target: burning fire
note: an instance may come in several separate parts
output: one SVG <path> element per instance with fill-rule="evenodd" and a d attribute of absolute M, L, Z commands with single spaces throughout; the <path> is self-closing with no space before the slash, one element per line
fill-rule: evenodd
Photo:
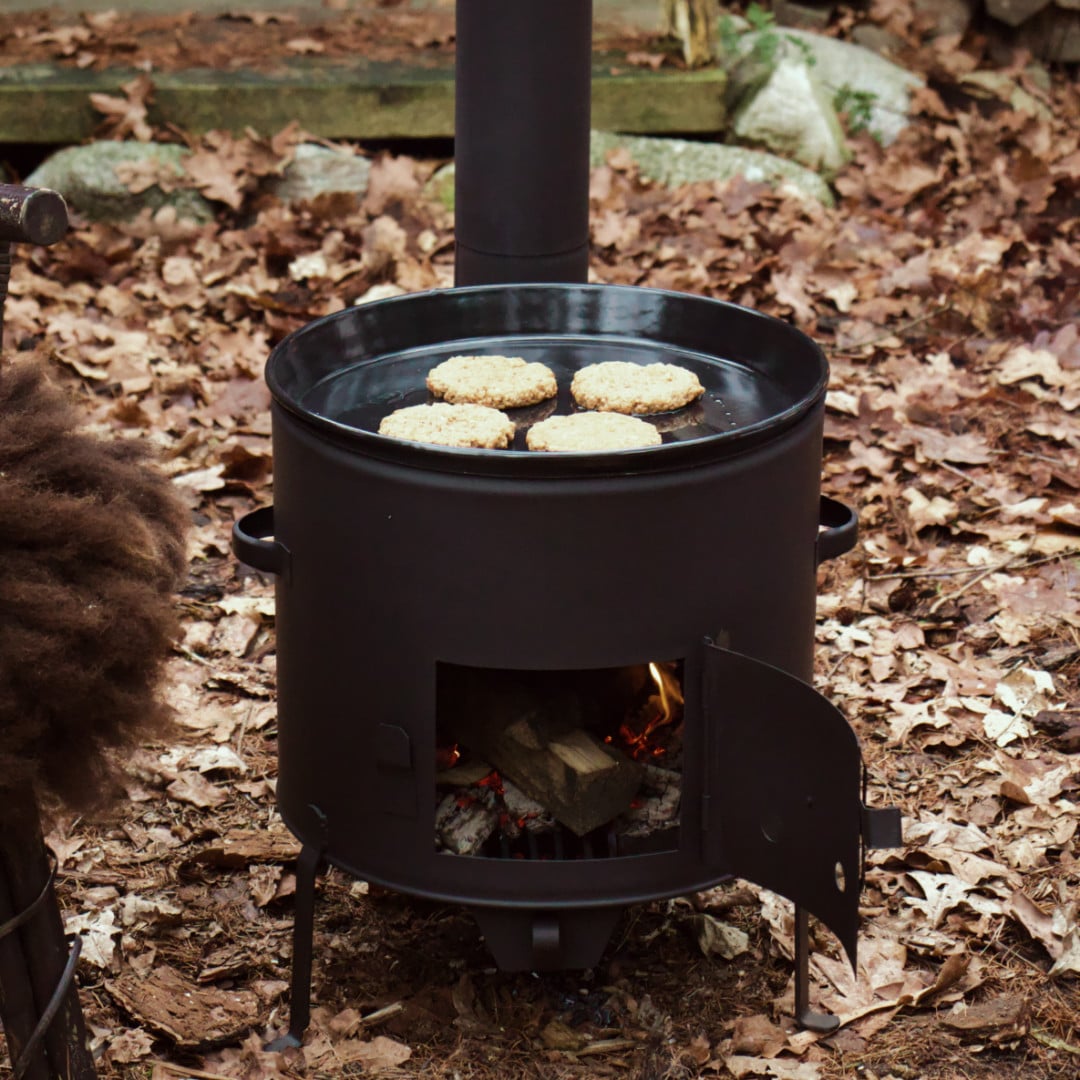
<path fill-rule="evenodd" d="M 656 693 L 649 698 L 650 709 L 639 729 L 627 722 L 620 726 L 619 733 L 630 756 L 637 760 L 647 757 L 661 757 L 667 749 L 660 745 L 650 745 L 650 737 L 657 729 L 667 726 L 679 718 L 684 700 L 679 681 L 669 667 L 650 661 L 648 669 L 656 688 Z"/>
<path fill-rule="evenodd" d="M 447 770 L 453 767 L 460 759 L 462 755 L 459 747 L 456 743 L 448 747 L 436 747 L 436 767 L 440 770 Z"/>

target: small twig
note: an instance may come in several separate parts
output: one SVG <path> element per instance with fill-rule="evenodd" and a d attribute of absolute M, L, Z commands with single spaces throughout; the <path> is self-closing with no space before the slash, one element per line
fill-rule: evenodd
<path fill-rule="evenodd" d="M 986 571 L 986 567 L 975 566 L 949 569 L 902 572 L 868 576 L 867 580 L 871 582 L 890 580 L 928 578 L 941 578 L 974 574 Z M 1008 560 L 1000 564 L 1002 566 L 1007 565 Z"/>
<path fill-rule="evenodd" d="M 403 1002 L 398 1001 L 377 1010 L 360 1018 L 359 1025 L 367 1025 L 376 1023 L 400 1012 L 403 1010 Z"/>
<path fill-rule="evenodd" d="M 888 580 L 927 578 L 940 578 L 990 572 L 994 572 L 1012 565 L 1017 569 L 1027 569 L 1067 558 L 1080 556 L 1080 550 L 1069 550 L 1018 564 L 1018 557 L 1010 558 L 990 567 L 963 567 L 947 569 L 900 572 L 868 576 L 867 580 L 872 582 Z"/>
<path fill-rule="evenodd" d="M 954 305 L 946 304 L 896 327 L 884 331 L 872 337 L 852 344 L 845 348 L 832 350 L 832 354 L 838 356 L 845 356 L 854 355 L 863 350 L 889 338 L 905 332 L 919 325 L 951 310 Z"/>
<path fill-rule="evenodd" d="M 639 1044 L 636 1040 L 622 1038 L 600 1040 L 587 1045 L 580 1050 L 572 1052 L 576 1057 L 599 1054 L 637 1048 Z"/>
<path fill-rule="evenodd" d="M 1029 1033 L 1032 1038 L 1043 1045 L 1056 1050 L 1060 1050 L 1075 1055 L 1080 1056 L 1080 1047 L 1067 1042 L 1037 1028 L 1032 1027 Z"/>
<path fill-rule="evenodd" d="M 966 472 L 946 462 L 942 461 L 937 463 L 939 467 L 954 474 L 969 483 L 972 483 L 984 490 L 990 489 L 990 484 L 971 473 Z"/>
<path fill-rule="evenodd" d="M 959 597 L 969 591 L 988 577 L 997 572 L 1005 569 L 1015 562 L 1014 559 L 988 567 L 978 574 L 952 593 L 944 594 L 931 604 L 928 613 L 933 615 L 946 603 Z"/>

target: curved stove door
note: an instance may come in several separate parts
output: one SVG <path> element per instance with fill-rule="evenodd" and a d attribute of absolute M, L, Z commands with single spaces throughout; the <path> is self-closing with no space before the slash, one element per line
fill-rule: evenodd
<path fill-rule="evenodd" d="M 861 798 L 862 763 L 858 742 L 844 715 L 809 685 L 779 669 L 707 642 L 704 652 L 704 694 L 706 761 L 705 858 L 713 866 L 779 893 L 815 915 L 838 937 L 854 967 L 856 960 L 859 894 L 862 877 L 863 808 Z"/>

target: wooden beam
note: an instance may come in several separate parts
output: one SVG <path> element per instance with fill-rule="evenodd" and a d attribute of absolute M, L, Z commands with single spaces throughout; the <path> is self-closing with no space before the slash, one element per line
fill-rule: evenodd
<path fill-rule="evenodd" d="M 153 73 L 154 97 L 148 117 L 155 126 L 171 123 L 193 134 L 221 128 L 239 132 L 248 127 L 270 135 L 295 120 L 311 134 L 332 139 L 382 140 L 404 138 L 450 138 L 453 134 L 453 71 L 447 64 L 429 68 L 395 63 L 297 58 L 278 73 L 202 69 Z M 724 71 L 715 68 L 691 71 L 634 67 L 619 53 L 597 54 L 594 67 L 592 123 L 595 128 L 641 134 L 716 133 L 724 127 Z M 103 120 L 88 101 L 91 93 L 122 95 L 121 86 L 139 74 L 134 69 L 79 70 L 70 66 L 35 64 L 0 67 L 0 142 L 76 144 L 92 137 Z"/>

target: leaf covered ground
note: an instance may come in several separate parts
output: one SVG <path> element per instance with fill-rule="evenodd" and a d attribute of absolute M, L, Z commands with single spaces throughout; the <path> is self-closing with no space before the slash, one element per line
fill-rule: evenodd
<path fill-rule="evenodd" d="M 160 213 L 127 226 L 78 224 L 64 244 L 20 253 L 6 314 L 8 354 L 40 358 L 81 401 L 94 430 L 153 442 L 192 510 L 191 575 L 183 593 L 184 635 L 171 662 L 166 694 L 178 713 L 175 738 L 131 758 L 123 799 L 103 821 L 61 820 L 52 831 L 69 929 L 84 934 L 81 988 L 105 1078 L 382 1076 L 588 1078 L 780 1077 L 787 1079 L 1073 1077 L 1080 1071 L 1080 925 L 1077 852 L 1080 710 L 1080 95 L 1066 73 L 989 62 L 977 39 L 925 45 L 914 54 L 929 84 L 917 94 L 912 126 L 887 150 L 863 136 L 829 210 L 742 180 L 668 190 L 641 182 L 618 152 L 592 174 L 593 279 L 684 290 L 745 304 L 793 321 L 824 346 L 831 362 L 823 489 L 859 509 L 859 548 L 820 571 L 817 686 L 846 712 L 862 741 L 873 803 L 903 807 L 905 848 L 871 856 L 857 978 L 823 932 L 814 964 L 814 996 L 845 1021 L 831 1038 L 795 1032 L 791 1018 L 791 915 L 786 903 L 741 884 L 629 910 L 596 970 L 539 977 L 495 972 L 474 924 L 462 911 L 385 893 L 333 871 L 319 887 L 313 1024 L 304 1050 L 267 1054 L 262 1039 L 285 1026 L 296 845 L 275 815 L 274 598 L 270 579 L 237 564 L 227 551 L 232 520 L 273 498 L 267 392 L 260 376 L 268 350 L 288 332 L 389 285 L 411 292 L 452 282 L 452 218 L 423 188 L 439 161 L 379 152 L 366 197 L 330 196 L 291 209 L 260 193 L 260 181 L 287 163 L 301 133 L 198 139 L 189 179 L 222 207 L 216 223 L 195 227 Z M 995 73 L 987 85 L 960 81 L 975 70 Z"/>

